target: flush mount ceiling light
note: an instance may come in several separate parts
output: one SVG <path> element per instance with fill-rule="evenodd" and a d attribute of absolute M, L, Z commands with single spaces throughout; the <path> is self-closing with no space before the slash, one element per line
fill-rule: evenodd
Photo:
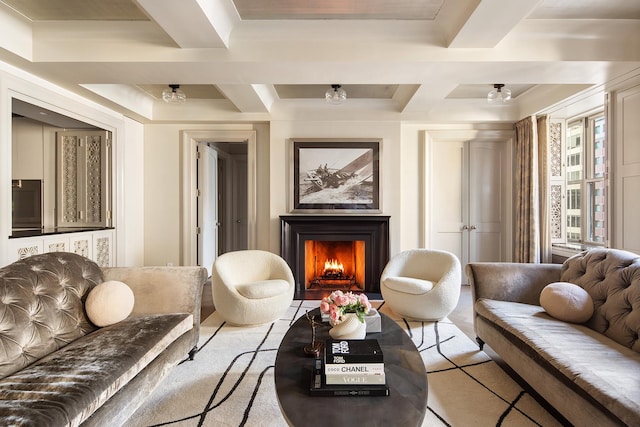
<path fill-rule="evenodd" d="M 511 99 L 511 90 L 504 88 L 505 84 L 494 84 L 494 89 L 489 92 L 487 96 L 487 101 L 490 103 L 505 103 Z"/>
<path fill-rule="evenodd" d="M 186 94 L 180 89 L 180 85 L 176 84 L 168 84 L 169 88 L 164 90 L 162 93 L 162 99 L 166 102 L 172 104 L 183 104 L 186 100 Z"/>
<path fill-rule="evenodd" d="M 335 105 L 343 103 L 347 99 L 347 95 L 345 90 L 341 88 L 341 85 L 337 84 L 332 84 L 330 89 L 325 92 L 325 97 L 326 101 L 330 103 Z"/>

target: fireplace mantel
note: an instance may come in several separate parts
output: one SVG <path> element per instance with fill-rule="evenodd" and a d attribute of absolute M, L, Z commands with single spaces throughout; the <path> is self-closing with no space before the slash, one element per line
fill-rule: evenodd
<path fill-rule="evenodd" d="M 371 215 L 286 215 L 280 216 L 281 224 L 281 255 L 287 262 L 291 268 L 296 282 L 296 289 L 295 298 L 300 299 L 319 299 L 330 291 L 313 290 L 305 289 L 305 241 L 310 240 L 363 240 L 365 244 L 365 276 L 364 291 L 370 296 L 375 297 L 380 294 L 380 286 L 379 281 L 381 274 L 389 259 L 389 216 Z"/>

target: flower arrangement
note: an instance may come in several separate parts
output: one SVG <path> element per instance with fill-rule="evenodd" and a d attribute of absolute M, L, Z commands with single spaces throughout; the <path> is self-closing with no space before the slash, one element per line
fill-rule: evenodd
<path fill-rule="evenodd" d="M 347 313 L 355 313 L 360 322 L 364 323 L 364 317 L 369 311 L 372 308 L 368 298 L 365 294 L 355 294 L 351 292 L 343 292 L 338 290 L 333 292 L 328 296 L 323 298 L 320 304 L 320 309 L 322 313 L 328 314 L 330 323 L 334 326 L 341 323 L 344 320 L 343 315 Z"/>

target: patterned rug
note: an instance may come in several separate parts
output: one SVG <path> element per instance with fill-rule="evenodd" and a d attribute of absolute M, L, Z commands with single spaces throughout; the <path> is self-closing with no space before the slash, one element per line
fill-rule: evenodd
<path fill-rule="evenodd" d="M 294 301 L 284 317 L 270 324 L 252 327 L 234 327 L 224 323 L 215 312 L 202 323 L 199 351 L 193 361 L 185 361 L 175 368 L 127 423 L 127 427 L 152 426 L 248 426 L 283 427 L 287 425 L 279 410 L 273 379 L 273 367 L 278 346 L 289 326 L 307 311 L 318 307 L 318 301 Z M 394 320 L 409 334 L 422 356 L 428 376 L 428 408 L 422 426 L 557 426 L 562 425 L 514 381 L 471 340 L 447 319 L 437 322 L 421 322 L 407 321 L 397 316 L 382 303 L 373 301 L 374 307 Z"/>

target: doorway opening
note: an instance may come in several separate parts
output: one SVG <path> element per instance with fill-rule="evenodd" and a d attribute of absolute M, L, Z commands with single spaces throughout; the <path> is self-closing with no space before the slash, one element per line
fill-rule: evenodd
<path fill-rule="evenodd" d="M 199 257 L 199 234 L 202 230 L 199 224 L 199 207 L 198 193 L 203 189 L 198 189 L 198 147 L 200 143 L 208 143 L 212 146 L 218 144 L 227 147 L 223 144 L 242 143 L 246 144 L 246 249 L 252 249 L 256 247 L 257 231 L 256 227 L 257 217 L 256 208 L 257 204 L 256 159 L 256 130 L 188 130 L 181 132 L 182 146 L 182 172 L 181 237 L 182 247 L 180 265 L 200 265 L 210 270 L 218 250 L 214 250 L 211 261 L 203 260 Z M 238 192 L 233 187 L 225 186 L 228 192 Z M 216 196 L 213 200 L 218 200 Z"/>
<path fill-rule="evenodd" d="M 204 266 L 209 269 L 217 256 L 226 252 L 238 250 L 248 249 L 247 184 L 247 155 L 248 145 L 246 141 L 240 142 L 198 142 L 197 164 L 198 174 L 197 195 L 198 217 L 197 248 L 198 264 Z"/>

